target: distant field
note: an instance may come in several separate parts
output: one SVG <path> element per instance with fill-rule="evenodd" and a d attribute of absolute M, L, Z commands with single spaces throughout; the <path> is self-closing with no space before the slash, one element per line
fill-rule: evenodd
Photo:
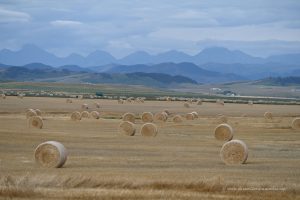
<path fill-rule="evenodd" d="M 137 85 L 128 85 L 106 84 L 76 84 L 54 83 L 18 82 L 0 83 L 0 95 L 2 91 L 8 92 L 11 90 L 22 90 L 40 93 L 42 91 L 49 93 L 59 92 L 67 94 L 77 94 L 94 95 L 97 93 L 101 93 L 106 96 L 117 98 L 121 96 L 126 97 L 145 97 L 154 100 L 159 97 L 168 97 L 166 96 L 182 98 L 200 98 L 206 101 L 214 101 L 221 98 L 226 100 L 228 102 L 239 100 L 243 103 L 247 103 L 248 100 L 253 100 L 258 102 L 256 103 L 279 104 L 300 104 L 300 88 L 288 87 L 271 87 L 252 85 L 246 83 L 236 84 L 210 85 L 201 85 L 197 86 L 189 85 L 184 85 L 180 88 L 165 88 L 163 89 L 153 88 Z M 221 95 L 216 92 L 211 90 L 213 88 L 219 88 L 223 91 L 232 91 L 243 96 L 243 97 L 237 96 L 233 97 Z M 276 97 L 270 99 L 267 97 Z"/>
<path fill-rule="evenodd" d="M 184 108 L 183 102 L 149 101 L 142 103 L 132 103 L 118 104 L 116 100 L 74 99 L 72 104 L 67 104 L 65 98 L 26 97 L 22 99 L 15 97 L 9 97 L 0 100 L 0 198 L 31 199 L 181 199 L 300 199 L 300 178 L 300 132 L 292 129 L 290 125 L 293 118 L 300 116 L 300 110 L 298 105 L 265 105 L 229 104 L 222 106 L 211 103 L 205 103 L 201 105 L 192 104 L 190 108 Z M 249 156 L 246 164 L 239 166 L 226 166 L 220 161 L 219 152 L 223 143 L 215 140 L 213 135 L 214 129 L 219 123 L 216 118 L 216 114 L 224 114 L 229 117 L 229 123 L 234 129 L 235 133 L 234 138 L 243 140 L 249 147 Z M 62 169 L 45 169 L 38 166 L 34 163 L 33 153 L 36 146 L 41 143 L 50 140 L 55 140 L 63 143 L 69 152 L 68 161 Z M 167 108 L 172 114 L 166 123 L 155 122 L 158 126 L 159 132 L 156 138 L 144 138 L 139 132 L 142 123 L 138 116 L 144 111 L 159 112 Z M 118 131 L 121 115 L 129 111 L 135 113 L 137 117 L 137 134 L 132 137 L 120 135 Z M 90 111 L 97 110 L 101 112 L 101 119 L 97 120 L 87 119 L 77 122 L 70 121 L 70 113 L 79 109 L 84 102 L 90 105 Z M 25 112 L 27 108 L 40 108 L 43 112 L 44 128 L 40 130 L 28 127 Z M 197 111 L 201 118 L 191 121 L 185 121 L 180 124 L 174 124 L 171 119 L 174 114 L 179 114 L 183 115 L 192 111 Z M 271 111 L 275 117 L 272 121 L 268 121 L 263 118 L 264 111 Z M 93 102 L 98 102 L 102 108 L 96 109 Z M 111 88 L 102 88 L 103 91 Z"/>
<path fill-rule="evenodd" d="M 190 92 L 197 93 L 212 94 L 216 94 L 216 92 L 211 90 L 211 88 L 219 88 L 223 91 L 228 90 L 226 91 L 231 91 L 242 96 L 251 96 L 272 97 L 283 97 L 296 98 L 300 98 L 300 86 L 270 86 L 251 84 L 247 82 L 246 82 L 241 83 L 219 84 L 192 86 L 191 86 L 184 88 L 175 89 L 176 91 L 181 92 Z"/>

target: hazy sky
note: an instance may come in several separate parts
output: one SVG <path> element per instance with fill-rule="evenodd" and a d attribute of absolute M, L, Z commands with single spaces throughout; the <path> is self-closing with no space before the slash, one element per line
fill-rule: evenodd
<path fill-rule="evenodd" d="M 73 52 L 85 55 L 97 49 L 105 50 L 118 57 L 126 55 L 134 51 L 143 50 L 152 53 L 157 53 L 173 49 L 193 54 L 208 46 L 222 46 L 234 49 L 240 49 L 250 54 L 263 56 L 287 52 L 300 52 L 300 0 L 184 0 L 67 0 L 0 0 L 0 48 L 19 49 L 23 44 L 32 43 L 58 55 L 63 56 Z"/>

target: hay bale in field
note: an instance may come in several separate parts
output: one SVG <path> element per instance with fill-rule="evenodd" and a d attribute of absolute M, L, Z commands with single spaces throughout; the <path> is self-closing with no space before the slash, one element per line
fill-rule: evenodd
<path fill-rule="evenodd" d="M 168 118 L 168 117 L 167 113 L 163 112 L 159 112 L 161 113 L 156 113 L 154 117 L 155 120 L 160 121 L 166 122 Z"/>
<path fill-rule="evenodd" d="M 265 112 L 264 114 L 264 118 L 268 120 L 272 120 L 273 118 L 273 114 L 270 112 Z"/>
<path fill-rule="evenodd" d="M 67 151 L 65 147 L 60 143 L 55 141 L 49 141 L 39 144 L 35 150 L 34 154 L 36 163 L 38 163 L 40 166 L 50 168 L 58 168 L 62 167 L 65 163 L 67 159 Z"/>
<path fill-rule="evenodd" d="M 123 121 L 128 121 L 134 123 L 135 123 L 135 114 L 128 112 L 129 113 L 125 113 L 122 117 Z"/>
<path fill-rule="evenodd" d="M 125 100 L 130 103 L 132 102 L 132 98 L 130 97 Z"/>
<path fill-rule="evenodd" d="M 85 110 L 89 109 L 88 104 L 82 104 L 81 107 L 81 109 L 87 109 Z"/>
<path fill-rule="evenodd" d="M 81 119 L 84 118 L 89 118 L 89 114 L 90 115 L 88 111 L 85 111 L 81 112 Z"/>
<path fill-rule="evenodd" d="M 76 111 L 72 113 L 71 116 L 71 120 L 76 121 L 82 120 L 81 119 L 81 113 L 77 111 Z"/>
<path fill-rule="evenodd" d="M 175 115 L 173 118 L 173 122 L 175 123 L 179 123 L 183 122 L 183 118 L 179 115 Z"/>
<path fill-rule="evenodd" d="M 189 108 L 190 107 L 189 103 L 185 102 L 184 105 L 185 108 Z"/>
<path fill-rule="evenodd" d="M 90 114 L 91 117 L 95 119 L 99 119 L 100 117 L 100 113 L 96 111 L 92 111 Z"/>
<path fill-rule="evenodd" d="M 97 102 L 94 103 L 94 104 L 96 108 L 100 108 L 100 104 Z"/>
<path fill-rule="evenodd" d="M 300 128 L 300 118 L 295 118 L 292 122 L 292 128 L 296 130 L 299 130 Z"/>
<path fill-rule="evenodd" d="M 43 125 L 43 121 L 41 117 L 39 116 L 33 116 L 29 118 L 29 126 L 31 126 L 37 128 L 42 129 Z"/>
<path fill-rule="evenodd" d="M 152 123 L 146 123 L 142 126 L 141 131 L 141 135 L 144 136 L 150 136 L 155 137 L 157 135 L 158 131 L 158 129 L 156 125 Z"/>
<path fill-rule="evenodd" d="M 120 123 L 119 128 L 119 132 L 125 135 L 132 136 L 135 134 L 136 130 L 134 123 L 133 123 L 129 121 L 124 121 Z"/>
<path fill-rule="evenodd" d="M 202 105 L 203 101 L 202 103 L 202 100 L 198 100 L 197 103 L 197 105 Z"/>
<path fill-rule="evenodd" d="M 224 141 L 228 141 L 232 140 L 233 136 L 233 131 L 232 127 L 228 124 L 227 124 L 223 123 L 225 124 L 221 124 L 216 127 L 214 133 L 216 139 L 219 140 Z"/>
<path fill-rule="evenodd" d="M 222 147 L 220 153 L 221 160 L 227 165 L 244 164 L 246 161 L 248 157 L 248 149 L 246 145 L 243 141 L 239 140 L 232 140 L 230 141 L 225 143 Z"/>
<path fill-rule="evenodd" d="M 194 118 L 198 118 L 199 116 L 197 112 L 196 111 L 192 111 L 194 112 L 190 112 L 194 115 Z"/>
<path fill-rule="evenodd" d="M 66 103 L 72 103 L 72 100 L 70 99 L 66 99 Z"/>
<path fill-rule="evenodd" d="M 228 119 L 225 115 L 219 114 L 217 117 L 219 123 L 227 123 L 228 121 Z"/>
<path fill-rule="evenodd" d="M 194 114 L 190 113 L 187 113 L 185 116 L 186 119 L 189 120 L 194 120 L 195 116 L 194 118 Z"/>
<path fill-rule="evenodd" d="M 142 121 L 146 123 L 147 122 L 152 122 L 154 117 L 152 113 L 150 112 L 145 112 L 141 114 L 143 115 L 141 117 Z"/>
<path fill-rule="evenodd" d="M 171 114 L 169 110 L 165 109 L 162 111 L 164 112 L 169 116 Z"/>
<path fill-rule="evenodd" d="M 137 103 L 144 103 L 144 99 L 140 97 L 137 97 L 136 100 Z"/>
<path fill-rule="evenodd" d="M 41 110 L 37 109 L 35 109 L 35 111 L 37 115 L 37 116 L 41 116 L 42 114 Z"/>
<path fill-rule="evenodd" d="M 37 114 L 35 110 L 33 109 L 28 109 L 26 113 L 26 117 L 27 119 L 34 116 L 37 116 Z"/>

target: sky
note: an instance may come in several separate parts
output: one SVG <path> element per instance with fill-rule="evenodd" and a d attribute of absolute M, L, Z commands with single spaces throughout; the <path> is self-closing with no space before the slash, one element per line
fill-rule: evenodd
<path fill-rule="evenodd" d="M 0 0 L 0 49 L 6 48 L 14 50 L 20 49 L 25 44 L 34 44 L 59 56 L 65 56 L 71 53 L 78 53 L 85 56 L 96 50 L 104 50 L 119 58 L 136 51 L 146 51 L 152 54 L 173 50 L 183 51 L 191 55 L 195 54 L 207 47 L 218 46 L 241 50 L 252 55 L 264 57 L 270 55 L 286 53 L 300 53 L 300 0 L 294 0 L 198 0 L 127 0 Z"/>

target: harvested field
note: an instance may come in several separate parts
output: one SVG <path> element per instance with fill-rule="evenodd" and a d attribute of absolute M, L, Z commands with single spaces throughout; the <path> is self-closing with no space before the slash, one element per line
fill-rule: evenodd
<path fill-rule="evenodd" d="M 169 101 L 146 101 L 142 104 L 118 104 L 118 100 L 99 100 L 101 116 L 99 120 L 90 120 L 72 121 L 70 117 L 71 113 L 78 110 L 83 104 L 93 105 L 94 100 L 85 99 L 81 100 L 72 99 L 72 103 L 66 103 L 66 99 L 60 98 L 27 97 L 21 98 L 8 96 L 4 99 L 0 99 L 0 198 L 9 199 L 130 199 L 268 199 L 300 199 L 300 131 L 291 128 L 292 119 L 300 116 L 299 106 L 285 105 L 263 105 L 233 104 L 227 103 L 223 106 L 212 103 L 204 103 L 200 106 L 191 103 L 189 108 L 183 107 L 183 102 Z M 244 165 L 225 165 L 220 158 L 220 150 L 224 143 L 214 138 L 214 130 L 218 123 L 217 114 L 227 115 L 228 123 L 234 130 L 234 138 L 244 141 L 248 148 L 248 159 Z M 118 127 L 122 120 L 122 115 L 128 111 L 138 116 L 146 110 L 155 113 L 161 112 L 165 108 L 172 114 L 165 123 L 155 123 L 160 133 L 153 137 L 144 137 L 139 133 L 143 124 L 140 118 L 135 120 L 136 133 L 132 138 L 119 134 Z M 48 141 L 57 141 L 63 144 L 68 151 L 68 159 L 62 168 L 43 168 L 36 164 L 34 158 L 34 150 L 41 143 Z M 43 111 L 43 129 L 34 129 L 29 127 L 25 111 L 29 108 L 38 108 Z M 177 114 L 183 115 L 193 111 L 199 112 L 199 117 L 194 120 L 183 119 L 183 123 L 173 123 L 173 117 Z M 264 114 L 267 110 L 273 114 L 272 121 L 264 119 Z M 248 117 L 239 117 L 244 113 Z"/>

